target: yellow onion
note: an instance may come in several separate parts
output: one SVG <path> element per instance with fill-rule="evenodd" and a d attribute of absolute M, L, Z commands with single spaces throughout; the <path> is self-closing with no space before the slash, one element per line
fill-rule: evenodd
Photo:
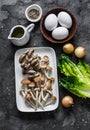
<path fill-rule="evenodd" d="M 80 46 L 76 48 L 75 51 L 75 56 L 78 58 L 83 58 L 86 54 L 86 48 L 85 48 L 81 46 Z"/>
<path fill-rule="evenodd" d="M 74 49 L 74 48 L 73 44 L 69 43 L 66 43 L 63 47 L 63 52 L 67 54 L 69 54 L 73 53 Z"/>
<path fill-rule="evenodd" d="M 62 99 L 62 103 L 63 107 L 67 108 L 72 106 L 74 103 L 74 101 L 72 97 L 70 96 L 66 96 Z"/>

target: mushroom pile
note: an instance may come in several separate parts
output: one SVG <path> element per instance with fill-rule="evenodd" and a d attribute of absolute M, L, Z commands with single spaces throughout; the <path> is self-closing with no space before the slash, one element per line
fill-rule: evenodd
<path fill-rule="evenodd" d="M 48 106 L 49 105 L 54 104 L 56 101 L 56 96 L 54 95 L 52 89 L 53 91 L 53 85 L 55 78 L 53 77 L 51 77 L 52 67 L 48 64 L 50 64 L 49 61 L 50 63 L 49 57 L 46 55 L 45 55 L 42 57 L 38 55 L 35 55 L 34 53 L 34 49 L 29 49 L 20 56 L 19 61 L 19 62 L 21 66 L 23 75 L 24 74 L 26 74 L 26 76 L 25 78 L 21 80 L 22 88 L 20 89 L 20 93 L 23 97 L 25 99 L 25 103 L 26 103 L 31 107 L 36 110 L 39 108 L 43 109 L 44 111 L 44 107 Z"/>

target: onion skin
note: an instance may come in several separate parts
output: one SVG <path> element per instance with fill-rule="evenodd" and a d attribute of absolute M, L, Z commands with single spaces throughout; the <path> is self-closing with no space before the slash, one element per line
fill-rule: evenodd
<path fill-rule="evenodd" d="M 74 101 L 72 97 L 70 96 L 66 96 L 62 99 L 61 103 L 62 102 L 63 107 L 67 108 L 71 107 L 74 103 Z"/>
<path fill-rule="evenodd" d="M 74 54 L 75 52 L 75 56 L 78 58 L 83 58 L 86 54 L 86 48 L 80 46 L 76 48 Z"/>
<path fill-rule="evenodd" d="M 74 46 L 70 43 L 66 43 L 63 47 L 63 52 L 67 54 L 70 54 L 74 52 Z"/>

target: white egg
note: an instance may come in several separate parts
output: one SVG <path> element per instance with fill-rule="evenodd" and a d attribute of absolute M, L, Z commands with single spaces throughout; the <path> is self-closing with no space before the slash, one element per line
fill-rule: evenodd
<path fill-rule="evenodd" d="M 64 27 L 59 27 L 55 28 L 52 32 L 52 37 L 57 40 L 62 40 L 68 37 L 69 33 L 68 29 Z"/>
<path fill-rule="evenodd" d="M 58 21 L 60 25 L 69 29 L 70 27 L 71 29 L 72 23 L 72 18 L 71 17 L 67 12 L 61 11 L 58 15 Z"/>
<path fill-rule="evenodd" d="M 58 20 L 55 14 L 49 14 L 46 18 L 44 24 L 45 28 L 49 31 L 51 31 L 56 28 L 58 24 Z"/>

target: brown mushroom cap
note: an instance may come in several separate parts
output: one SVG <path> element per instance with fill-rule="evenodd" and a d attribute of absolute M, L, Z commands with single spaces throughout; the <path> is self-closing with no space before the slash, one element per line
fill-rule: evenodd
<path fill-rule="evenodd" d="M 53 82 L 55 79 L 54 77 L 51 77 L 50 80 L 51 81 Z"/>
<path fill-rule="evenodd" d="M 41 81 L 41 78 L 40 77 L 36 77 L 35 79 L 34 77 L 34 80 L 36 83 Z"/>
<path fill-rule="evenodd" d="M 41 81 L 42 83 L 45 82 L 45 78 L 43 77 L 41 77 Z"/>
<path fill-rule="evenodd" d="M 56 96 L 53 95 L 52 98 L 53 102 L 54 101 L 57 99 Z"/>
<path fill-rule="evenodd" d="M 35 87 L 35 83 L 34 82 L 30 82 L 28 85 L 29 88 Z"/>
<path fill-rule="evenodd" d="M 46 69 L 46 70 L 50 70 L 51 72 L 52 68 L 51 66 L 47 66 Z"/>
<path fill-rule="evenodd" d="M 28 84 L 32 82 L 27 78 L 23 78 L 25 79 L 21 80 L 21 84 Z"/>
<path fill-rule="evenodd" d="M 30 94 L 26 94 L 25 97 L 28 101 L 31 97 L 31 95 Z"/>
<path fill-rule="evenodd" d="M 44 85 L 40 85 L 42 86 L 40 87 L 44 89 L 46 86 Z"/>

